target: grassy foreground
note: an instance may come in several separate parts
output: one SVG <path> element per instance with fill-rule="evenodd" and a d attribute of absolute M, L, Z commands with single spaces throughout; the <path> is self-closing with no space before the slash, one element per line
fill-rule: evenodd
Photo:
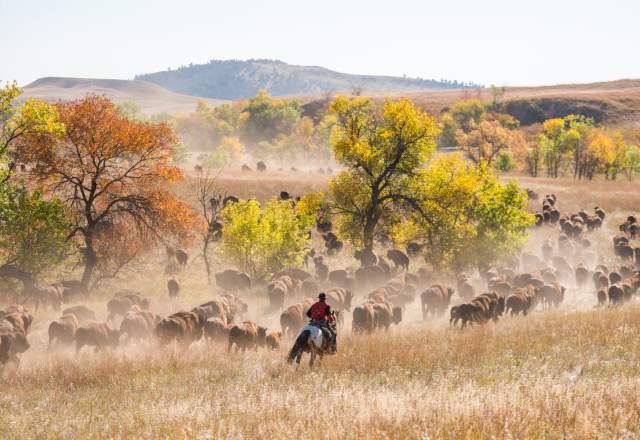
<path fill-rule="evenodd" d="M 223 348 L 196 344 L 186 353 L 172 350 L 158 351 L 154 345 L 132 347 L 109 354 L 82 353 L 78 359 L 67 353 L 52 355 L 36 366 L 23 365 L 18 373 L 8 373 L 0 381 L 0 438 L 159 438 L 605 438 L 636 437 L 640 430 L 640 306 L 613 309 L 582 312 L 538 312 L 526 318 L 507 318 L 494 325 L 464 331 L 447 329 L 443 324 L 396 328 L 387 334 L 359 337 L 342 336 L 339 355 L 325 361 L 319 370 L 310 372 L 306 364 L 297 370 L 283 361 L 286 351 L 226 355 Z"/>

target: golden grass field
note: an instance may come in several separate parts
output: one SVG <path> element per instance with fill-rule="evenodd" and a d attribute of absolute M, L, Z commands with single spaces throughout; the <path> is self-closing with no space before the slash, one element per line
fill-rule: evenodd
<path fill-rule="evenodd" d="M 37 311 L 30 337 L 31 349 L 24 354 L 19 369 L 9 368 L 0 376 L 0 439 L 27 438 L 265 438 L 432 438 L 541 438 L 638 438 L 640 434 L 640 305 L 636 301 L 617 309 L 597 308 L 592 290 L 579 291 L 569 282 L 567 299 L 556 311 L 537 310 L 527 317 L 507 317 L 485 326 L 462 330 L 449 328 L 447 316 L 423 323 L 417 300 L 406 313 L 402 323 L 386 333 L 363 336 L 350 336 L 350 317 L 338 336 L 339 354 L 324 359 L 319 368 L 310 371 L 306 354 L 299 369 L 284 362 L 292 341 L 284 341 L 281 350 L 226 354 L 226 347 L 198 342 L 186 351 L 175 347 L 159 348 L 153 341 L 96 354 L 86 348 L 77 358 L 72 351 L 46 352 L 48 323 L 59 315 L 53 311 Z M 593 237 L 604 262 L 610 258 L 609 239 L 618 218 L 639 210 L 640 196 L 637 184 L 624 182 L 575 182 L 568 180 L 518 178 L 526 185 L 542 193 L 555 191 L 562 212 L 601 205 L 612 214 L 605 229 Z M 202 262 L 194 248 L 189 266 L 180 275 L 182 295 L 174 304 L 167 300 L 162 253 L 151 255 L 124 281 L 105 287 L 103 294 L 88 304 L 103 319 L 106 315 L 105 301 L 117 287 L 136 288 L 152 299 L 151 310 L 162 315 L 181 309 L 188 309 L 211 298 L 218 290 L 206 283 Z M 295 178 L 287 173 L 254 174 L 238 177 L 221 175 L 220 186 L 238 195 L 266 198 L 284 188 L 295 194 L 324 188 L 326 176 L 306 172 Z M 279 316 L 263 314 L 267 302 L 256 290 L 249 301 L 249 318 L 277 330 Z M 355 264 L 343 255 L 329 260 L 331 269 Z M 541 235 L 537 232 L 528 247 L 535 250 Z M 226 267 L 218 257 L 215 269 Z M 362 302 L 363 294 L 354 300 L 354 306 Z"/>

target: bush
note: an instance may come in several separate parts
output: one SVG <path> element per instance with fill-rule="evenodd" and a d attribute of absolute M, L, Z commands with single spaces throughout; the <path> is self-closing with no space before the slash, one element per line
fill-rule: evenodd
<path fill-rule="evenodd" d="M 311 207 L 315 203 L 307 203 L 304 198 L 296 209 L 290 201 L 282 201 L 275 198 L 261 206 L 256 200 L 243 200 L 228 205 L 222 212 L 224 222 L 222 243 L 220 249 L 221 254 L 240 269 L 248 273 L 252 278 L 267 279 L 287 268 L 300 266 L 303 261 L 305 246 L 309 240 L 309 233 L 316 217 Z"/>
<path fill-rule="evenodd" d="M 506 151 L 501 151 L 494 162 L 494 166 L 497 171 L 504 172 L 508 172 L 513 170 L 517 167 L 510 153 Z"/>

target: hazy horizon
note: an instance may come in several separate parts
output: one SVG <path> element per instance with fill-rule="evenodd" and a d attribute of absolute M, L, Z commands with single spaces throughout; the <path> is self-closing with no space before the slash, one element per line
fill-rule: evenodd
<path fill-rule="evenodd" d="M 17 80 L 21 86 L 46 76 L 90 78 L 133 79 L 134 75 L 207 62 L 211 59 L 277 59 L 290 64 L 320 66 L 343 73 L 417 77 L 514 86 L 594 82 L 640 77 L 640 65 L 627 62 L 640 38 L 640 31 L 634 22 L 640 14 L 640 3 L 626 0 L 608 2 L 606 7 L 594 0 L 558 2 L 543 0 L 533 5 L 515 5 L 505 0 L 495 0 L 479 5 L 469 0 L 430 4 L 407 1 L 395 2 L 392 10 L 386 2 L 339 2 L 331 0 L 316 10 L 289 0 L 269 4 L 248 0 L 227 4 L 215 4 L 186 0 L 178 6 L 167 1 L 133 3 L 116 0 L 106 4 L 92 5 L 76 0 L 61 1 L 53 7 L 42 0 L 27 0 L 20 3 L 0 0 L 0 16 L 4 19 L 0 34 L 0 48 L 8 61 L 0 65 L 0 80 Z"/>

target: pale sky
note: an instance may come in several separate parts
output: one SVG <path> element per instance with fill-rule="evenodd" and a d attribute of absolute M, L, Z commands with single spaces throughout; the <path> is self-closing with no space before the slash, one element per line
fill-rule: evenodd
<path fill-rule="evenodd" d="M 530 85 L 597 81 L 640 77 L 640 0 L 438 0 L 349 1 L 259 0 L 173 0 L 0 0 L 0 80 L 17 80 L 22 86 L 42 76 L 132 79 L 135 74 L 157 71 L 190 63 L 204 63 L 211 59 L 271 58 L 294 64 L 318 65 L 346 73 L 378 74 L 471 81 L 487 85 Z"/>

